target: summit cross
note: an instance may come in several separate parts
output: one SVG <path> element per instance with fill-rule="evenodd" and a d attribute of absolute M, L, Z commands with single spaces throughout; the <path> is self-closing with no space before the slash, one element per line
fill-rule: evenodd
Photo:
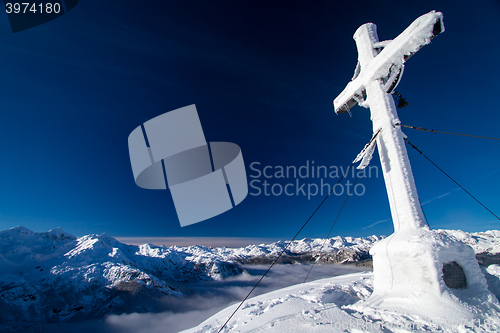
<path fill-rule="evenodd" d="M 395 231 L 402 229 L 412 229 L 427 228 L 417 193 L 401 127 L 396 125 L 400 123 L 394 101 L 391 94 L 401 78 L 406 60 L 440 33 L 444 31 L 444 27 L 441 13 L 433 11 L 418 18 L 398 36 L 393 40 L 379 42 L 375 24 L 367 23 L 358 28 L 353 37 L 356 43 L 358 51 L 358 63 L 352 80 L 334 101 L 335 113 L 344 113 L 357 103 L 364 107 L 370 108 L 373 125 L 373 133 L 378 133 L 377 143 Z"/>
<path fill-rule="evenodd" d="M 355 33 L 354 37 L 358 51 L 358 62 L 354 76 L 334 102 L 335 112 L 346 113 L 357 103 L 364 107 L 370 108 L 374 137 L 356 159 L 364 158 L 358 168 L 363 168 L 368 164 L 374 149 L 373 144 L 377 144 L 394 225 L 394 233 L 374 244 L 370 250 L 373 260 L 373 292 L 367 300 L 358 302 L 359 306 L 377 307 L 389 309 L 402 300 L 413 304 L 415 313 L 425 314 L 427 307 L 432 306 L 434 316 L 444 318 L 452 316 L 474 317 L 470 310 L 478 300 L 493 307 L 497 306 L 476 259 L 473 249 L 452 236 L 430 229 L 426 223 L 417 193 L 400 123 L 391 93 L 397 85 L 402 75 L 405 61 L 433 38 L 444 30 L 442 13 L 431 11 L 417 19 L 393 40 L 379 42 L 374 23 L 363 24 Z M 464 296 L 464 289 L 474 297 L 470 300 Z"/>

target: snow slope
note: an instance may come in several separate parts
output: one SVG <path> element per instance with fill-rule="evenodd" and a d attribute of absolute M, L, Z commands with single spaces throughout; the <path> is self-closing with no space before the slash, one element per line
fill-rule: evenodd
<path fill-rule="evenodd" d="M 224 328 L 223 332 L 410 332 L 500 332 L 500 306 L 496 298 L 500 298 L 500 266 L 495 264 L 482 269 L 491 292 L 487 302 L 481 302 L 479 295 L 475 295 L 467 289 L 446 291 L 438 302 L 424 298 L 411 298 L 393 299 L 390 310 L 381 308 L 368 301 L 373 291 L 373 273 L 358 273 L 315 281 L 286 288 L 252 298 L 246 301 Z M 500 244 L 498 240 L 499 231 L 491 231 L 470 234 L 460 231 L 437 230 L 436 233 L 454 237 L 471 246 L 476 254 L 486 254 L 495 258 Z M 236 309 L 238 303 L 219 312 L 196 327 L 182 332 L 188 333 L 217 332 Z"/>
<path fill-rule="evenodd" d="M 469 245 L 474 249 L 475 253 L 479 253 L 500 254 L 500 230 L 492 230 L 484 232 L 471 233 L 467 233 L 459 230 L 438 230 L 438 232 L 446 233 L 455 237 L 459 240 Z"/>
<path fill-rule="evenodd" d="M 409 304 L 401 303 L 400 309 L 391 311 L 374 308 L 365 308 L 354 305 L 357 301 L 365 301 L 371 294 L 373 290 L 373 273 L 356 273 L 347 275 L 319 280 L 286 288 L 249 299 L 245 303 L 221 332 L 354 332 L 447 332 L 498 332 L 500 328 L 500 315 L 498 311 L 492 311 L 488 308 L 483 308 L 479 305 L 469 310 L 477 315 L 472 319 L 464 319 L 459 312 L 454 316 L 435 318 L 434 309 L 429 307 L 426 313 L 417 315 L 412 311 L 415 304 Z M 192 329 L 183 331 L 183 333 L 199 333 L 218 332 L 223 325 L 239 304 L 235 304 L 223 310 Z M 455 306 L 450 302 L 449 306 Z M 499 271 L 498 266 L 494 269 Z"/>

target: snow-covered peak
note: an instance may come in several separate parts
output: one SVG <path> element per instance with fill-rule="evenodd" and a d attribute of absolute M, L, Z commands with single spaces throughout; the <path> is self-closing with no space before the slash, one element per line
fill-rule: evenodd
<path fill-rule="evenodd" d="M 24 270 L 30 267 L 34 267 L 40 263 L 62 255 L 75 243 L 76 237 L 66 233 L 62 229 L 58 228 L 52 230 L 48 232 L 44 232 L 38 233 L 21 226 L 0 232 L 0 253 L 2 256 L 2 262 L 4 270 L 10 272 Z"/>
<path fill-rule="evenodd" d="M 83 236 L 76 240 L 76 246 L 70 251 L 65 254 L 68 258 L 72 258 L 79 255 L 82 256 L 87 255 L 91 257 L 99 257 L 104 256 L 113 251 L 113 249 L 118 247 L 123 244 L 119 242 L 115 239 L 104 234 L 101 235 L 92 234 Z"/>
<path fill-rule="evenodd" d="M 487 252 L 491 254 L 500 254 L 500 230 L 491 230 L 484 232 L 469 233 L 459 230 L 436 230 L 439 232 L 448 234 L 453 236 L 459 240 L 470 246 L 474 249 L 475 253 L 482 253 Z"/>
<path fill-rule="evenodd" d="M 58 227 L 53 229 L 52 229 L 45 233 L 46 234 L 49 236 L 51 236 L 55 239 L 65 240 L 67 239 L 72 240 L 76 239 L 76 237 L 70 234 L 65 232 L 62 228 Z"/>
<path fill-rule="evenodd" d="M 46 232 L 35 232 L 23 226 L 17 226 L 0 232 L 0 239 L 9 240 L 15 239 L 13 238 L 34 236 L 38 238 L 49 238 L 63 240 L 69 239 L 73 240 L 77 238 L 76 237 L 64 231 L 59 227 L 53 229 Z"/>
<path fill-rule="evenodd" d="M 17 226 L 0 232 L 0 238 L 3 239 L 10 237 L 23 236 L 29 236 L 33 235 L 33 231 L 25 227 L 21 226 Z"/>
<path fill-rule="evenodd" d="M 291 255 L 314 254 L 318 254 L 329 255 L 348 250 L 354 253 L 367 253 L 373 244 L 377 241 L 384 238 L 384 236 L 373 236 L 356 238 L 337 236 L 326 240 L 321 238 L 306 238 L 294 241 L 287 247 L 289 241 L 279 241 L 269 244 L 250 245 L 242 248 L 220 248 L 208 249 L 212 252 L 224 257 L 239 260 L 244 260 L 256 257 L 264 258 L 277 256 L 287 246 L 286 253 Z M 192 249 L 191 246 L 188 250 Z"/>

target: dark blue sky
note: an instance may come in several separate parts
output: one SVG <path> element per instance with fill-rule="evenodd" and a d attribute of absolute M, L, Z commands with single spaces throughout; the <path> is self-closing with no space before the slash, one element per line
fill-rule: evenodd
<path fill-rule="evenodd" d="M 140 124 L 165 112 L 191 104 L 196 104 L 207 141 L 228 141 L 240 145 L 249 176 L 256 175 L 249 164 L 260 161 L 260 166 L 299 166 L 309 164 L 347 167 L 372 135 L 368 110 L 355 106 L 352 117 L 333 113 L 332 101 L 351 78 L 358 57 L 352 35 L 360 25 L 370 21 L 377 24 L 380 40 L 392 39 L 420 15 L 435 9 L 443 12 L 446 31 L 408 60 L 399 90 L 411 104 L 398 112 L 403 123 L 439 130 L 499 137 L 500 110 L 498 104 L 500 9 L 499 1 L 420 1 L 409 4 L 392 1 L 337 2 L 193 1 L 108 2 L 85 0 L 59 19 L 13 35 L 6 15 L 0 16 L 2 71 L 0 83 L 2 126 L 0 143 L 2 184 L 0 188 L 0 230 L 21 225 L 41 232 L 58 226 L 75 235 L 104 232 L 112 236 L 234 236 L 291 238 L 321 201 L 323 196 L 248 196 L 239 206 L 219 216 L 181 229 L 169 191 L 143 190 L 134 184 L 128 153 L 127 137 Z M 410 140 L 498 215 L 500 211 L 498 188 L 500 183 L 500 142 L 406 130 Z M 479 231 L 498 228 L 500 223 L 415 151 L 409 150 L 418 191 L 431 227 Z M 392 233 L 393 229 L 382 173 L 377 177 L 359 180 L 366 193 L 351 197 L 332 234 L 354 236 Z M 345 197 L 333 195 L 307 227 L 301 236 L 325 237 Z M 296 183 L 296 179 L 271 179 L 270 184 Z M 319 179 L 298 179 L 302 183 L 321 184 Z M 371 165 L 380 167 L 377 153 Z"/>

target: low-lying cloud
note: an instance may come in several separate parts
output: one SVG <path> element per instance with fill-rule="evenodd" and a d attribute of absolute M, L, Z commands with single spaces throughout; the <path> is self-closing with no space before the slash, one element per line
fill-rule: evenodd
<path fill-rule="evenodd" d="M 81 322 L 46 324 L 26 323 L 25 327 L 19 323 L 5 327 L 0 324 L 2 332 L 11 333 L 25 331 L 40 333 L 46 332 L 75 333 L 165 333 L 178 332 L 198 325 L 211 316 L 230 305 L 241 302 L 269 267 L 265 265 L 244 265 L 245 273 L 219 281 L 208 281 L 186 284 L 179 284 L 175 287 L 183 290 L 184 297 L 167 296 L 159 302 L 158 313 L 136 313 L 112 315 L 96 320 L 89 320 Z M 311 265 L 288 265 L 275 265 L 254 291 L 251 297 L 293 285 L 302 283 L 307 275 Z M 366 268 L 337 264 L 332 265 L 324 264 L 319 264 L 314 266 L 308 278 L 307 282 L 325 278 L 367 270 Z"/>
<path fill-rule="evenodd" d="M 214 314 L 231 304 L 239 302 L 244 298 L 269 266 L 257 265 L 244 265 L 246 272 L 238 276 L 225 279 L 221 281 L 208 281 L 189 284 L 183 286 L 192 289 L 192 293 L 179 298 L 167 297 L 164 301 L 165 311 L 158 313 L 137 313 L 117 315 L 110 315 L 105 319 L 106 331 L 116 333 L 163 333 L 176 332 L 196 326 Z M 276 265 L 268 274 L 250 296 L 256 296 L 268 292 L 303 282 L 311 265 Z M 308 281 L 367 270 L 358 267 L 342 265 L 323 265 L 317 264 L 309 276 Z"/>

